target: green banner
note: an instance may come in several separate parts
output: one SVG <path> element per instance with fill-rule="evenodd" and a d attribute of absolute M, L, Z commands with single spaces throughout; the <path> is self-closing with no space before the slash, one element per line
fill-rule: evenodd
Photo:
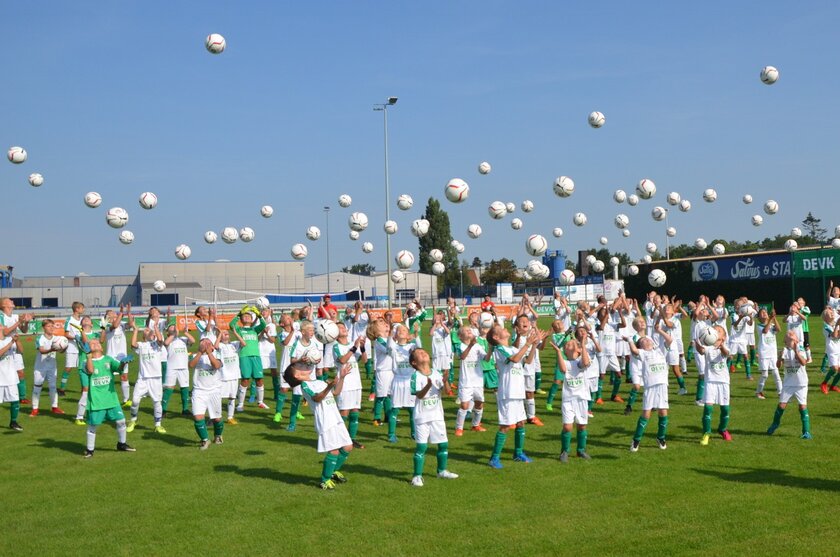
<path fill-rule="evenodd" d="M 815 278 L 836 276 L 840 276 L 840 250 L 834 249 L 821 249 L 819 250 L 798 251 L 793 253 L 794 265 L 794 276 L 797 278 Z"/>

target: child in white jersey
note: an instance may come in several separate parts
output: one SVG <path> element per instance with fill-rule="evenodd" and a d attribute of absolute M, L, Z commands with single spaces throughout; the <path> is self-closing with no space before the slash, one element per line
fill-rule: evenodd
<path fill-rule="evenodd" d="M 138 329 L 135 325 L 133 318 L 130 318 L 129 323 L 133 330 L 131 344 L 132 348 L 136 351 L 139 362 L 139 371 L 133 395 L 130 413 L 131 417 L 127 427 L 127 432 L 131 433 L 137 425 L 140 401 L 147 396 L 153 401 L 154 431 L 158 433 L 167 433 L 162 424 L 162 356 L 164 339 L 159 329 L 152 329 L 146 328 L 143 332 L 143 341 L 138 340 Z"/>
<path fill-rule="evenodd" d="M 434 313 L 433 323 L 430 329 L 432 357 L 432 369 L 448 376 L 453 362 L 453 354 L 449 328 L 446 323 L 446 317 L 444 311 L 440 310 Z"/>
<path fill-rule="evenodd" d="M 394 377 L 394 364 L 390 349 L 390 340 L 391 332 L 389 323 L 384 319 L 376 319 L 370 323 L 367 329 L 367 335 L 373 348 L 374 358 L 374 380 L 375 386 L 374 425 L 379 426 L 386 422 L 391 412 L 391 400 L 389 396 Z"/>
<path fill-rule="evenodd" d="M 637 452 L 653 409 L 658 411 L 658 423 L 657 440 L 659 447 L 663 450 L 667 448 L 666 439 L 669 403 L 668 398 L 668 367 L 665 356 L 660 350 L 656 350 L 651 339 L 647 337 L 642 337 L 635 343 L 630 343 L 629 347 L 634 356 L 641 362 L 641 372 L 644 389 L 642 412 L 637 422 L 636 430 L 631 443 L 630 452 Z M 669 343 L 673 341 L 668 333 L 664 333 L 665 340 Z"/>
<path fill-rule="evenodd" d="M 539 349 L 542 345 L 542 341 L 531 346 L 521 362 L 524 376 L 525 388 L 525 410 L 527 423 L 533 425 L 541 427 L 545 425 L 536 415 L 536 403 L 535 399 L 537 366 Z M 515 336 L 512 346 L 517 349 L 527 344 L 527 338 L 531 330 L 535 328 L 531 320 L 531 313 L 522 313 L 515 318 L 513 325 Z M 528 304 L 525 308 L 531 308 Z M 528 303 L 526 298 L 522 299 Z"/>
<path fill-rule="evenodd" d="M 192 398 L 191 402 L 194 419 L 194 426 L 200 440 L 199 449 L 206 450 L 210 444 L 205 417 L 209 418 L 213 423 L 215 444 L 223 444 L 224 423 L 222 419 L 221 400 L 221 369 L 223 364 L 214 348 L 214 344 L 208 339 L 200 341 L 198 350 L 189 362 L 189 367 L 194 369 Z"/>
<path fill-rule="evenodd" d="M 605 306 L 600 308 L 597 313 L 598 322 L 599 340 L 601 351 L 599 358 L 600 370 L 597 399 L 603 402 L 601 395 L 604 379 L 607 373 L 610 372 L 610 382 L 612 389 L 610 398 L 611 402 L 624 403 L 623 397 L 618 396 L 621 384 L 622 370 L 616 351 L 616 345 L 619 340 L 618 335 L 619 331 L 627 326 L 623 315 L 620 310 L 624 307 L 621 302 L 621 298 L 617 298 L 611 310 Z"/>
<path fill-rule="evenodd" d="M 628 346 L 629 357 L 628 370 L 628 374 L 632 385 L 626 406 L 624 412 L 626 416 L 631 414 L 636 400 L 644 382 L 643 373 L 643 363 L 637 351 L 633 353 L 631 345 L 638 347 L 641 339 L 646 338 L 650 339 L 651 346 L 656 349 L 652 338 L 645 336 L 647 330 L 645 321 L 643 317 L 638 317 L 631 323 L 631 329 L 635 334 L 631 337 L 624 337 L 623 339 Z"/>
<path fill-rule="evenodd" d="M 309 367 L 311 380 L 316 380 L 321 374 L 322 361 L 324 348 L 322 343 L 314 338 L 314 324 L 310 321 L 303 321 L 300 326 L 300 338 L 292 343 L 289 349 L 289 360 L 290 364 L 304 363 Z M 296 431 L 296 424 L 299 418 L 299 409 L 304 393 L 299 385 L 293 389 L 292 403 L 289 422 L 286 429 L 291 432 Z M 241 405 L 237 410 L 241 410 Z"/>
<path fill-rule="evenodd" d="M 462 436 L 467 413 L 473 404 L 472 431 L 482 432 L 486 430 L 481 424 L 483 414 L 484 396 L 484 375 L 482 364 L 487 353 L 482 344 L 478 343 L 476 335 L 470 327 L 463 327 L 458 331 L 460 369 L 458 379 L 458 399 L 460 403 L 457 413 L 455 435 L 459 437 Z"/>
<path fill-rule="evenodd" d="M 788 402 L 792 397 L 796 397 L 799 407 L 802 424 L 802 430 L 801 439 L 812 440 L 810 429 L 810 418 L 807 403 L 808 380 L 806 368 L 807 360 L 807 353 L 799 344 L 798 339 L 794 334 L 788 333 L 785 337 L 785 348 L 780 354 L 777 365 L 784 370 L 784 380 L 779 403 L 774 414 L 773 422 L 766 432 L 770 436 L 780 427 L 781 419 Z M 833 333 L 840 339 L 840 329 L 836 329 Z"/>
<path fill-rule="evenodd" d="M 259 335 L 259 354 L 264 375 L 270 375 L 272 379 L 272 384 L 274 399 L 276 400 L 279 395 L 280 385 L 276 353 L 276 347 L 277 327 L 274 321 L 272 308 L 268 307 L 261 310 L 261 314 L 266 323 L 266 327 Z"/>
<path fill-rule="evenodd" d="M 396 339 L 389 340 L 389 348 L 394 368 L 394 378 L 391 385 L 390 396 L 392 407 L 388 417 L 388 442 L 397 443 L 396 428 L 398 415 L 401 408 L 408 409 L 411 434 L 411 438 L 415 440 L 415 425 L 414 416 L 415 398 L 411 391 L 411 379 L 414 372 L 409 361 L 410 354 L 417 346 L 407 326 L 400 326 L 396 333 Z"/>
<path fill-rule="evenodd" d="M 559 458 L 561 463 L 567 463 L 571 446 L 572 431 L 577 423 L 577 443 L 576 452 L 577 456 L 585 460 L 591 459 L 586 450 L 588 434 L 586 430 L 588 422 L 588 403 L 591 398 L 588 382 L 586 378 L 586 370 L 590 367 L 591 361 L 588 351 L 584 349 L 579 341 L 575 339 L 567 342 L 563 348 L 565 359 L 561 358 L 558 362 L 564 375 L 562 398 L 562 416 L 563 424 L 561 436 L 561 452 Z M 577 330 L 586 330 L 583 326 Z"/>
<path fill-rule="evenodd" d="M 189 405 L 190 399 L 189 364 L 189 348 L 196 340 L 187 330 L 181 331 L 177 319 L 175 324 L 168 327 L 166 339 L 161 343 L 165 350 L 161 354 L 162 360 L 166 365 L 162 408 L 165 414 L 176 383 L 180 388 L 182 411 L 182 415 L 190 415 Z M 210 340 L 209 334 L 204 337 Z"/>
<path fill-rule="evenodd" d="M 712 414 L 714 405 L 719 405 L 721 410 L 718 432 L 725 441 L 731 441 L 732 437 L 728 429 L 730 409 L 730 371 L 727 364 L 730 353 L 727 344 L 726 331 L 724 327 L 715 324 L 714 328 L 717 334 L 717 338 L 713 346 L 707 346 L 702 343 L 697 343 L 696 348 L 706 359 L 706 388 L 704 396 L 704 409 L 702 419 L 703 434 L 701 440 L 701 446 L 708 446 L 710 438 Z"/>
<path fill-rule="evenodd" d="M 42 323 L 42 334 L 37 337 L 35 342 L 36 354 L 34 366 L 34 384 L 31 402 L 32 406 L 31 417 L 38 416 L 39 410 L 40 398 L 44 382 L 48 384 L 49 393 L 52 413 L 59 415 L 64 413 L 58 405 L 57 380 L 57 361 L 56 354 L 64 351 L 59 349 L 53 344 L 56 338 L 53 334 L 55 323 L 50 319 L 44 319 Z"/>
<path fill-rule="evenodd" d="M 131 313 L 131 305 L 129 304 L 125 307 L 121 304 L 119 314 L 111 310 L 107 310 L 101 324 L 106 342 L 106 354 L 120 361 L 127 355 L 127 341 L 124 327 L 122 325 L 122 319 Z M 123 406 L 131 406 L 130 387 L 127 366 L 120 377 Z"/>
<path fill-rule="evenodd" d="M 296 341 L 300 339 L 301 335 L 299 328 L 295 328 L 295 323 L 291 315 L 282 315 L 279 324 L 278 337 L 282 347 L 282 352 L 278 366 L 280 387 L 275 399 L 275 414 L 272 420 L 276 423 L 281 423 L 283 410 L 288 394 L 291 389 L 290 385 L 286 383 L 282 372 L 290 363 L 291 348 Z M 304 418 L 297 411 L 296 416 L 297 421 Z"/>
<path fill-rule="evenodd" d="M 227 416 L 226 423 L 234 426 L 238 423 L 235 416 L 239 382 L 241 378 L 241 374 L 239 366 L 239 352 L 242 346 L 246 343 L 235 329 L 219 331 L 215 338 L 214 347 L 218 352 L 222 363 L 220 396 L 222 400 L 227 399 Z M 238 339 L 231 342 L 231 333 Z"/>
<path fill-rule="evenodd" d="M 354 449 L 364 449 L 363 445 L 357 441 L 362 395 L 362 386 L 360 366 L 364 365 L 368 357 L 365 347 L 365 336 L 358 336 L 352 344 L 349 339 L 348 330 L 344 323 L 338 323 L 339 334 L 333 344 L 333 356 L 336 368 L 350 367 L 349 373 L 345 376 L 342 390 L 338 397 L 338 406 L 341 416 L 345 420 Z"/>
<path fill-rule="evenodd" d="M 769 373 L 773 373 L 777 388 L 777 393 L 781 395 L 782 382 L 777 364 L 778 352 L 776 336 L 779 330 L 779 326 L 775 310 L 768 314 L 767 309 L 761 308 L 757 314 L 759 325 L 758 356 L 758 367 L 760 374 L 756 389 L 756 397 L 765 400 L 764 389 Z"/>

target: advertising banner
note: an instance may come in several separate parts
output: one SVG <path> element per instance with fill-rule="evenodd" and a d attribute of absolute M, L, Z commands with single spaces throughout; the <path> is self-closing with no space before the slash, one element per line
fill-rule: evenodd
<path fill-rule="evenodd" d="M 794 265 L 794 270 L 796 278 L 814 278 L 834 276 L 840 275 L 840 250 L 832 249 L 822 249 L 820 250 L 812 250 L 793 253 Z"/>
<path fill-rule="evenodd" d="M 693 282 L 739 280 L 762 280 L 786 278 L 791 277 L 791 263 L 789 254 L 774 254 L 762 255 L 758 254 L 750 256 L 714 259 L 692 262 L 692 278 Z"/>

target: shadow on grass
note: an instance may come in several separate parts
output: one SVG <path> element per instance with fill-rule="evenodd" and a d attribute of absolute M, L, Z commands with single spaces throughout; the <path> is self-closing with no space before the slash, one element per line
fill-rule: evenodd
<path fill-rule="evenodd" d="M 716 470 L 707 470 L 694 468 L 690 470 L 700 474 L 727 481 L 752 484 L 771 485 L 835 492 L 840 491 L 840 481 L 826 478 L 808 478 L 793 476 L 786 470 L 755 468 L 733 467 L 726 467 L 726 469 Z"/>
<path fill-rule="evenodd" d="M 242 453 L 248 456 L 261 456 L 267 454 L 263 451 L 257 450 L 249 450 Z"/>
<path fill-rule="evenodd" d="M 85 448 L 85 444 L 81 442 L 76 442 L 52 439 L 46 438 L 42 438 L 37 441 L 40 446 L 49 449 L 57 449 L 69 452 L 75 455 L 80 455 L 84 453 Z"/>
<path fill-rule="evenodd" d="M 361 474 L 379 477 L 403 483 L 407 483 L 410 479 L 411 475 L 411 466 L 409 461 L 405 472 L 396 472 L 391 470 L 370 466 L 363 464 L 354 463 L 351 456 L 342 468 L 342 472 L 349 474 Z"/>
<path fill-rule="evenodd" d="M 295 485 L 305 485 L 303 484 L 317 485 L 317 478 L 309 476 L 304 476 L 274 469 L 266 468 L 244 468 L 234 465 L 218 465 L 213 468 L 217 472 L 234 473 L 244 477 L 264 479 L 274 481 Z"/>
<path fill-rule="evenodd" d="M 145 440 L 150 440 L 163 442 L 177 447 L 194 446 L 198 446 L 198 441 L 197 437 L 188 439 L 180 437 L 176 437 L 169 434 L 160 434 L 156 433 L 152 430 L 147 430 L 142 433 L 142 438 Z"/>

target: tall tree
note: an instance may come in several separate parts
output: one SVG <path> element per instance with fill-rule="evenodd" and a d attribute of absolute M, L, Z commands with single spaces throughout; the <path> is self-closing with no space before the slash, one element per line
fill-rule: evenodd
<path fill-rule="evenodd" d="M 474 256 L 471 266 L 474 267 L 480 267 L 482 266 L 482 262 L 480 258 L 476 256 L 475 258 Z"/>
<path fill-rule="evenodd" d="M 375 267 L 368 263 L 361 264 L 357 263 L 352 265 L 348 267 L 342 267 L 341 272 L 360 275 L 365 275 L 369 276 L 375 271 Z"/>
<path fill-rule="evenodd" d="M 501 282 L 516 282 L 518 277 L 518 271 L 514 260 L 503 258 L 498 260 L 492 260 L 486 264 L 481 276 L 483 285 L 491 286 Z"/>
<path fill-rule="evenodd" d="M 438 278 L 438 290 L 442 292 L 445 288 L 460 286 L 459 269 L 456 249 L 451 245 L 452 239 L 450 223 L 448 213 L 440 207 L 440 203 L 437 199 L 429 197 L 423 218 L 429 221 L 429 232 L 419 240 L 419 268 L 422 273 L 431 273 L 433 261 L 429 258 L 429 252 L 433 249 L 440 249 L 443 253 L 443 263 L 446 269 L 443 275 Z"/>
<path fill-rule="evenodd" d="M 821 219 L 817 218 L 809 211 L 806 217 L 802 222 L 802 225 L 805 230 L 807 235 L 812 237 L 820 243 L 827 241 L 827 229 L 821 226 Z"/>

